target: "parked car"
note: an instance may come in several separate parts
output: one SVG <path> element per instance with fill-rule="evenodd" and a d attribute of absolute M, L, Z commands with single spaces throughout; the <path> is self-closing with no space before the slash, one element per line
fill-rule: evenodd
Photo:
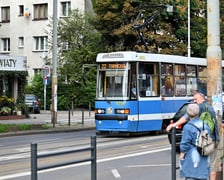
<path fill-rule="evenodd" d="M 32 94 L 26 94 L 25 97 L 25 103 L 28 107 L 29 111 L 35 113 L 40 114 L 40 101 L 36 95 Z"/>
<path fill-rule="evenodd" d="M 180 119 L 186 112 L 186 109 L 189 104 L 193 102 L 190 101 L 185 103 L 184 103 L 178 110 L 175 114 L 173 118 L 170 119 L 170 124 L 174 123 Z M 182 131 L 184 124 L 182 125 L 180 125 L 176 127 L 176 133 L 175 137 L 176 141 L 176 151 L 178 152 L 180 151 L 179 147 L 180 149 L 180 144 L 182 135 Z M 172 138 L 172 131 L 171 131 L 169 132 L 168 133 L 168 139 L 171 145 L 172 142 L 171 140 Z"/>

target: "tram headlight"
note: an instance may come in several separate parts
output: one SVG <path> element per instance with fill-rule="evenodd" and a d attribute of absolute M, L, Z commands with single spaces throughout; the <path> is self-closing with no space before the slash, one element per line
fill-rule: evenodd
<path fill-rule="evenodd" d="M 95 114 L 105 114 L 105 109 L 101 108 L 97 109 L 95 109 Z"/>
<path fill-rule="evenodd" d="M 115 113 L 118 114 L 130 114 L 130 109 L 115 109 Z"/>

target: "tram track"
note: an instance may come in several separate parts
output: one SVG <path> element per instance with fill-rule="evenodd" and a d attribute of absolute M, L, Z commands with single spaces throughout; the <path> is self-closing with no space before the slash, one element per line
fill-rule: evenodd
<path fill-rule="evenodd" d="M 97 136 L 97 156 L 98 160 L 106 158 L 114 158 L 125 155 L 130 154 L 138 153 L 164 148 L 168 148 L 169 144 L 165 135 L 160 136 L 144 136 L 127 138 L 113 137 L 107 137 Z M 0 177 L 8 174 L 12 174 L 17 172 L 21 172 L 30 171 L 30 154 L 31 156 L 30 148 L 30 144 L 19 146 L 12 145 L 14 146 L 3 147 L 0 151 Z M 88 146 L 90 145 L 90 139 L 85 137 L 86 138 L 73 138 L 69 137 L 64 139 L 59 140 L 39 142 L 38 145 L 38 153 L 46 153 L 54 151 L 61 151 L 66 150 Z M 79 158 L 73 155 L 65 157 L 57 157 L 57 159 L 52 159 L 41 163 L 46 163 L 53 162 L 56 160 L 60 160 L 62 161 L 68 159 L 75 158 Z M 83 157 L 88 155 L 84 153 L 79 156 Z"/>

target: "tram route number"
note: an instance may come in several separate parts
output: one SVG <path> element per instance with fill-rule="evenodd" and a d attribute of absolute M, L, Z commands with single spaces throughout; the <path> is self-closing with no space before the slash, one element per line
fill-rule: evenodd
<path fill-rule="evenodd" d="M 114 64 L 101 64 L 101 69 L 125 69 L 126 68 L 126 64 L 122 63 L 116 64 L 118 63 Z"/>

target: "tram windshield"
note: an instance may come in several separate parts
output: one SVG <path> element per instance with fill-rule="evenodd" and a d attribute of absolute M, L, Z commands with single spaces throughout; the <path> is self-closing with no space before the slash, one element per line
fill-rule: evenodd
<path fill-rule="evenodd" d="M 98 68 L 98 72 L 97 89 L 96 98 L 100 100 L 108 99 L 119 100 L 123 100 L 128 99 L 129 96 L 128 89 L 129 86 L 128 79 L 129 70 L 130 68 L 128 63 L 103 63 L 105 64 L 100 64 Z"/>

